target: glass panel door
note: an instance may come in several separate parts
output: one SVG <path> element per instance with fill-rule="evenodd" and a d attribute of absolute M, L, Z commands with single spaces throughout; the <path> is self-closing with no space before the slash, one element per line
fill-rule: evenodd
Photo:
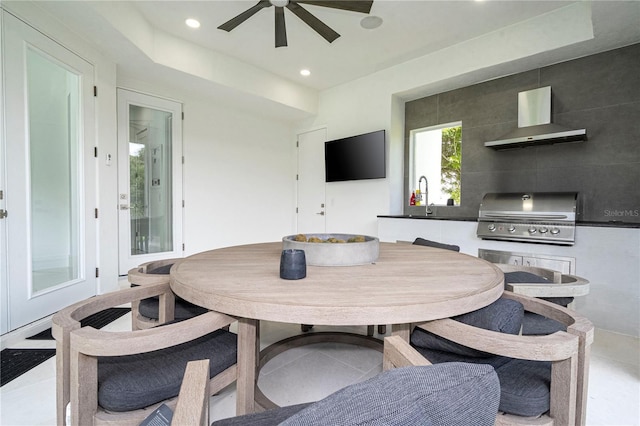
<path fill-rule="evenodd" d="M 175 102 L 118 88 L 119 188 L 119 272 L 123 276 L 132 268 L 144 262 L 182 256 L 182 172 L 181 127 L 182 104 Z"/>
<path fill-rule="evenodd" d="M 173 251 L 172 214 L 172 175 L 171 171 L 172 153 L 172 113 L 136 105 L 129 105 L 129 115 L 130 135 L 129 146 L 130 202 L 130 222 L 131 236 L 130 255 L 139 255 Z"/>
<path fill-rule="evenodd" d="M 81 277 L 80 241 L 81 195 L 79 153 L 80 141 L 79 122 L 80 86 L 79 77 L 33 49 L 27 49 L 27 92 L 29 135 L 30 223 L 32 290 L 33 295 L 46 291 L 59 285 L 74 281 Z"/>
<path fill-rule="evenodd" d="M 52 314 L 67 306 L 97 294 L 96 262 L 97 244 L 95 211 L 97 207 L 96 186 L 97 160 L 94 156 L 95 136 L 93 82 L 94 69 L 91 64 L 9 13 L 2 10 L 2 91 L 6 108 L 0 121 L 2 139 L 0 173 L 6 180 L 2 192 L 4 257 L 2 261 L 2 332 L 10 331 Z"/>

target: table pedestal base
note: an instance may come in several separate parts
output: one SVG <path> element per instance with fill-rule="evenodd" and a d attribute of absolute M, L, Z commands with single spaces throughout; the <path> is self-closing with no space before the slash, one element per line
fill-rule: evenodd
<path fill-rule="evenodd" d="M 262 350 L 260 353 L 257 375 L 264 365 L 269 361 L 287 350 L 307 345 L 327 342 L 348 344 L 360 346 L 383 352 L 383 341 L 375 338 L 354 333 L 334 332 L 318 332 L 294 336 L 275 343 Z M 279 406 L 265 396 L 258 386 L 256 380 L 255 395 L 255 400 L 257 411 L 272 409 Z"/>

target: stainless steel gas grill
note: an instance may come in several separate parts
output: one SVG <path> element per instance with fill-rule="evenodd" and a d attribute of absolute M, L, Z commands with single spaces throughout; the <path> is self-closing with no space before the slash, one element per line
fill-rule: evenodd
<path fill-rule="evenodd" d="M 489 193 L 485 195 L 479 209 L 477 236 L 484 239 L 544 243 L 549 244 L 573 245 L 575 241 L 575 227 L 577 212 L 577 192 L 542 192 L 540 193 Z"/>

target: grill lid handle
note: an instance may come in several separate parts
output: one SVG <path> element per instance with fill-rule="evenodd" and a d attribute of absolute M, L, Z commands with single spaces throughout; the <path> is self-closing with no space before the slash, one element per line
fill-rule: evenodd
<path fill-rule="evenodd" d="M 560 214 L 540 215 L 515 214 L 487 213 L 481 215 L 481 217 L 492 218 L 498 218 L 505 219 L 512 218 L 520 220 L 525 219 L 537 220 L 550 219 L 567 219 L 569 216 Z"/>

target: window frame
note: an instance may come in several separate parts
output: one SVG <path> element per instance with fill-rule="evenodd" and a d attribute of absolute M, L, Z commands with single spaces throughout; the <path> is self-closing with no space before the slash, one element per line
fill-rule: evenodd
<path fill-rule="evenodd" d="M 456 121 L 431 125 L 409 130 L 408 144 L 407 148 L 408 154 L 407 159 L 408 163 L 407 172 L 405 175 L 405 212 L 409 204 L 409 200 L 413 192 L 416 188 L 413 186 L 417 184 L 418 177 L 416 172 L 415 157 L 416 148 L 415 143 L 417 134 L 432 131 L 440 130 L 455 127 L 460 127 L 462 132 L 463 121 L 461 120 Z M 447 204 L 433 204 L 436 206 L 442 206 Z M 440 176 L 442 176 L 442 169 L 440 169 Z M 418 206 L 419 209 L 425 206 Z"/>

